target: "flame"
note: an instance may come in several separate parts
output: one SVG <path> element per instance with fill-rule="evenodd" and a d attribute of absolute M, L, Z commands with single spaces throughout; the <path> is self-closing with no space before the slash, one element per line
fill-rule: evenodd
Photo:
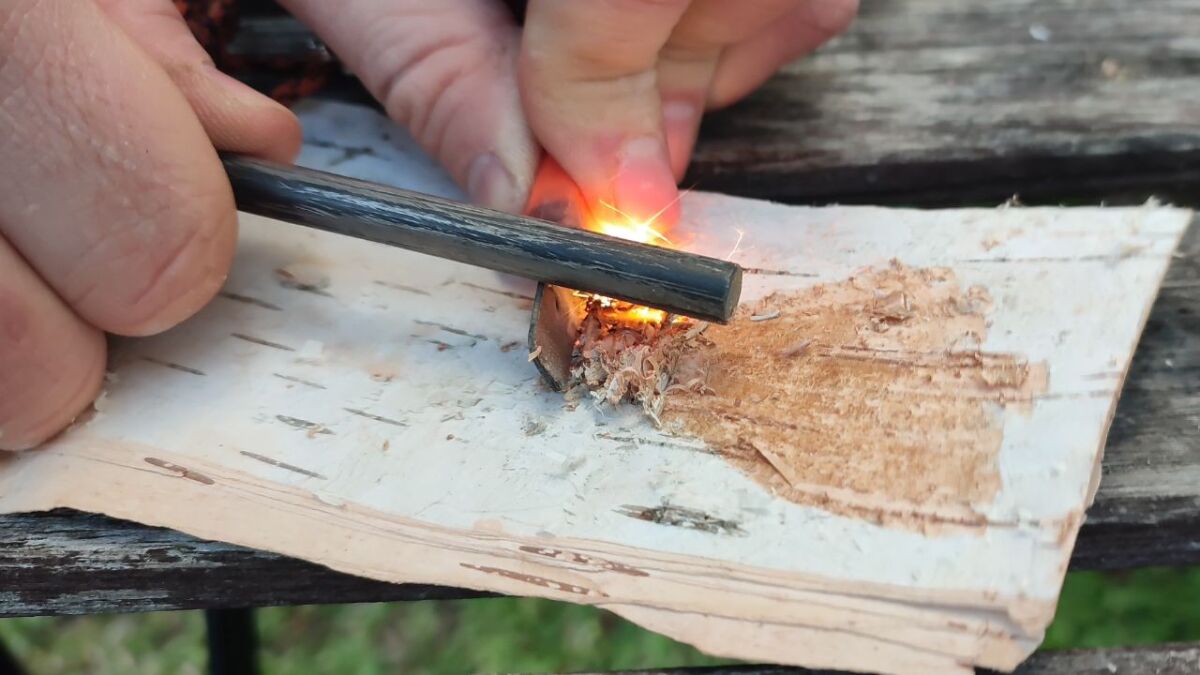
<path fill-rule="evenodd" d="M 584 228 L 603 234 L 650 245 L 676 248 L 675 244 L 658 228 L 657 218 L 662 211 L 644 220 L 635 219 L 609 203 L 601 201 L 602 206 L 613 212 L 614 218 L 589 218 Z M 601 310 L 602 316 L 613 323 L 633 325 L 641 325 L 650 324 L 659 326 L 666 322 L 668 317 L 667 312 L 618 300 L 604 296 L 580 292 L 579 295 L 597 303 Z M 675 317 L 673 322 L 684 321 L 684 317 Z"/>

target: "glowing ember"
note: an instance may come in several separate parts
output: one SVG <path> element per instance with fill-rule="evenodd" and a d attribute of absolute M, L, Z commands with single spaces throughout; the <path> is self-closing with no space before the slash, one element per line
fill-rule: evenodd
<path fill-rule="evenodd" d="M 598 317 L 609 323 L 625 325 L 646 324 L 660 325 L 667 319 L 667 313 L 661 310 L 635 304 L 600 295 L 577 291 L 573 295 L 586 299 L 590 303 Z M 685 320 L 685 317 L 674 317 L 673 323 Z"/>
<path fill-rule="evenodd" d="M 592 219 L 584 226 L 588 229 L 603 234 L 641 243 L 674 248 L 673 242 L 657 229 L 656 216 L 646 220 L 636 220 L 610 204 L 600 202 L 603 206 L 614 212 L 618 219 Z M 582 297 L 588 298 L 598 310 L 598 314 L 605 320 L 614 324 L 631 325 L 650 324 L 660 326 L 667 320 L 668 315 L 664 311 L 630 303 L 603 296 L 585 293 L 576 293 Z M 673 317 L 672 324 L 687 320 L 683 317 Z"/>
<path fill-rule="evenodd" d="M 702 335 L 708 324 L 660 310 L 609 297 L 575 290 L 576 310 L 580 310 L 571 357 L 568 396 L 587 395 L 599 402 L 615 405 L 623 401 L 638 403 L 657 424 L 669 391 L 684 390 L 702 394 L 711 392 L 707 384 L 707 340 Z M 678 247 L 662 233 L 657 215 L 645 220 L 635 219 L 604 203 L 615 215 L 609 218 L 584 218 L 584 227 L 595 232 L 656 246 Z"/>

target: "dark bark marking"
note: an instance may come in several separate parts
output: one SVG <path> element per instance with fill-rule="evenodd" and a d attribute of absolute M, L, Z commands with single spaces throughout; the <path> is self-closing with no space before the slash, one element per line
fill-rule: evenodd
<path fill-rule="evenodd" d="M 207 485 L 211 485 L 216 484 L 214 480 L 200 473 L 191 470 L 187 468 L 167 461 L 152 457 L 144 457 L 145 462 L 173 473 L 183 478 Z"/>
<path fill-rule="evenodd" d="M 667 505 L 648 507 L 625 505 L 615 511 L 625 516 L 659 524 L 697 530 L 713 534 L 733 535 L 744 536 L 746 533 L 737 522 L 712 516 L 698 510 Z"/>
<path fill-rule="evenodd" d="M 648 577 L 648 573 L 640 569 L 624 564 L 575 552 L 560 549 L 525 545 L 519 548 L 522 552 L 575 564 L 583 565 L 617 573 L 640 577 Z"/>
<path fill-rule="evenodd" d="M 283 415 L 276 415 L 276 419 L 294 428 L 307 431 L 310 434 L 316 434 L 333 435 L 334 432 L 321 424 L 299 418 Z"/>
<path fill-rule="evenodd" d="M 775 276 L 784 276 L 804 278 L 816 278 L 818 275 L 814 273 L 808 273 L 796 272 L 785 270 L 779 270 L 764 268 L 750 268 L 742 267 L 743 274 L 750 275 Z"/>
<path fill-rule="evenodd" d="M 460 285 L 482 291 L 507 297 L 520 300 L 533 302 L 533 297 L 514 292 L 500 290 L 468 282 L 458 282 Z"/>
<path fill-rule="evenodd" d="M 297 383 L 314 388 L 321 389 L 326 389 L 326 387 L 320 384 L 299 378 L 278 373 L 272 373 L 276 377 L 288 381 Z"/>
<path fill-rule="evenodd" d="M 427 296 L 430 296 L 429 292 L 419 288 L 391 282 L 379 280 L 373 280 L 375 284 L 391 289 Z"/>
<path fill-rule="evenodd" d="M 329 167 L 335 167 L 361 156 L 377 156 L 376 150 L 368 146 L 346 146 L 338 144 L 334 142 L 317 139 L 307 139 L 303 142 L 309 146 L 340 151 L 343 154 L 329 162 Z"/>
<path fill-rule="evenodd" d="M 405 422 L 382 416 L 367 412 L 362 410 L 349 408 L 344 408 L 345 411 L 355 415 L 376 421 L 400 427 L 408 427 L 409 425 Z"/>
<path fill-rule="evenodd" d="M 231 333 L 232 337 L 248 342 L 277 349 L 290 352 L 296 351 L 294 348 L 278 343 L 263 339 L 239 333 Z"/>
<path fill-rule="evenodd" d="M 239 294 L 227 291 L 222 291 L 219 295 L 220 297 L 245 304 L 247 304 L 274 311 L 282 311 L 282 308 L 269 302 L 252 297 Z"/>
<path fill-rule="evenodd" d="M 185 366 L 171 362 L 150 357 L 144 356 L 140 358 L 144 361 L 190 374 L 200 376 L 206 376 L 206 373 L 197 369 Z"/>
<path fill-rule="evenodd" d="M 240 451 L 240 454 L 255 460 L 309 477 L 321 479 L 325 479 L 325 477 L 315 472 L 283 462 L 255 453 L 247 451 Z"/>
<path fill-rule="evenodd" d="M 275 275 L 278 282 L 282 287 L 303 292 L 307 292 L 325 297 L 334 297 L 324 289 L 330 284 L 328 279 L 323 277 L 317 282 L 306 282 L 302 281 L 286 269 L 280 268 L 275 270 Z"/>
<path fill-rule="evenodd" d="M 445 332 L 460 336 L 472 338 L 476 340 L 485 341 L 490 340 L 487 336 L 471 333 L 464 330 L 444 325 L 440 323 L 417 319 L 413 322 L 420 325 L 435 327 Z"/>

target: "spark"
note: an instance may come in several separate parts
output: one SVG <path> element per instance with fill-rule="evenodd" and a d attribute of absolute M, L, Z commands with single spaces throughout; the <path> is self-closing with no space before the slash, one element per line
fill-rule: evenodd
<path fill-rule="evenodd" d="M 732 260 L 733 256 L 738 250 L 744 238 L 745 234 L 744 230 L 734 228 L 734 230 L 739 235 L 733 247 L 727 255 L 726 254 L 725 260 Z"/>
<path fill-rule="evenodd" d="M 674 243 L 663 234 L 653 227 L 656 217 L 663 212 L 661 211 L 645 221 L 640 221 L 606 201 L 600 200 L 600 205 L 611 210 L 626 220 L 625 224 L 602 220 L 595 223 L 593 229 L 601 233 L 644 243 L 662 242 L 674 248 Z"/>
<path fill-rule="evenodd" d="M 678 248 L 674 242 L 656 228 L 657 219 L 677 202 L 689 188 L 645 220 L 638 219 L 606 201 L 600 200 L 598 204 L 619 216 L 619 220 L 593 219 L 586 228 L 600 233 L 642 243 Z M 601 295 L 577 291 L 574 295 L 586 299 L 607 321 L 620 325 L 649 324 L 659 326 L 691 323 L 689 318 L 671 315 L 664 311 L 621 301 Z"/>
<path fill-rule="evenodd" d="M 681 200 L 685 194 L 689 193 L 693 189 L 690 187 L 683 190 L 678 191 L 676 197 L 670 201 L 651 216 L 650 217 L 647 222 L 653 222 L 666 211 Z"/>

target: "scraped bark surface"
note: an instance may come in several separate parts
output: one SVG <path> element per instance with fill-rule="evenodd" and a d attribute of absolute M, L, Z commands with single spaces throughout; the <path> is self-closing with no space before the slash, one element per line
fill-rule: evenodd
<path fill-rule="evenodd" d="M 886 523 L 927 526 L 933 524 L 981 524 L 987 520 L 975 507 L 989 504 L 1001 486 L 997 458 L 1003 436 L 1002 407 L 1026 407 L 1046 388 L 1046 364 L 1031 364 L 1022 356 L 981 351 L 991 299 L 984 287 L 961 288 L 953 271 L 943 268 L 914 269 L 897 262 L 838 283 L 822 284 L 794 293 L 776 293 L 740 310 L 731 325 L 710 327 L 707 346 L 698 346 L 707 368 L 706 395 L 682 387 L 669 394 L 663 413 L 663 424 L 674 433 L 699 436 L 776 494 L 797 502 Z"/>

